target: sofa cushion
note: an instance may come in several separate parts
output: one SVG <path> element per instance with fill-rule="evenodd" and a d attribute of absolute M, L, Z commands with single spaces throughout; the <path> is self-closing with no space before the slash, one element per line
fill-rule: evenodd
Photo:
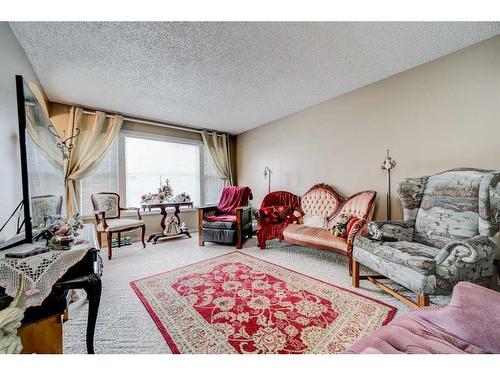
<path fill-rule="evenodd" d="M 455 170 L 428 177 L 420 207 L 417 213 L 413 240 L 431 246 L 442 248 L 448 241 L 473 237 L 479 234 L 479 216 L 478 211 L 479 197 L 479 188 L 481 180 L 484 176 L 483 172 L 472 170 Z"/>
<path fill-rule="evenodd" d="M 204 221 L 207 222 L 219 222 L 223 221 L 228 222 L 235 222 L 236 220 L 236 215 L 222 214 L 218 214 L 220 215 L 211 215 L 204 218 Z"/>
<path fill-rule="evenodd" d="M 299 224 L 289 224 L 282 233 L 285 241 L 302 245 L 324 249 L 347 251 L 347 242 L 345 238 L 334 236 L 329 230 L 311 227 Z"/>
<path fill-rule="evenodd" d="M 203 229 L 204 228 L 217 229 L 235 229 L 236 227 L 236 222 L 234 221 L 206 221 L 204 220 L 202 224 Z"/>
<path fill-rule="evenodd" d="M 365 237 L 357 237 L 355 241 L 355 245 L 371 253 L 376 256 L 384 259 L 389 262 L 395 263 L 412 269 L 425 275 L 431 275 L 435 273 L 436 267 L 436 262 L 435 258 L 440 249 L 418 243 L 405 241 L 386 242 L 369 239 Z"/>
<path fill-rule="evenodd" d="M 309 227 L 313 227 L 317 228 L 326 229 L 327 225 L 327 220 L 325 217 L 318 215 L 313 215 L 307 214 L 303 216 L 303 224 Z"/>
<path fill-rule="evenodd" d="M 202 231 L 202 237 L 203 241 L 219 243 L 228 244 L 235 244 L 237 237 L 237 231 L 233 229 L 208 228 L 207 228 L 203 226 Z"/>
<path fill-rule="evenodd" d="M 144 224 L 144 220 L 130 219 L 108 219 L 110 220 L 106 220 L 107 227 L 105 231 L 103 228 L 102 222 L 97 225 L 97 230 L 100 232 L 106 231 L 107 232 L 124 230 L 133 227 L 138 227 Z"/>

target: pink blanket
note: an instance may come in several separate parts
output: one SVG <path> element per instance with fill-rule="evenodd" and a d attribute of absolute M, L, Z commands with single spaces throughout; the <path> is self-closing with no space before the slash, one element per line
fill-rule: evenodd
<path fill-rule="evenodd" d="M 251 195 L 251 191 L 249 187 L 227 186 L 223 188 L 221 199 L 217 207 L 217 215 L 222 214 L 231 215 L 235 215 L 238 207 L 246 206 Z"/>
<path fill-rule="evenodd" d="M 430 308 L 413 311 L 395 319 L 388 325 L 380 328 L 368 336 L 359 339 L 346 353 L 411 353 L 428 354 L 433 353 L 450 354 L 483 353 L 500 353 L 500 293 L 466 282 L 460 282 L 454 289 L 452 298 L 449 305 L 442 308 Z"/>

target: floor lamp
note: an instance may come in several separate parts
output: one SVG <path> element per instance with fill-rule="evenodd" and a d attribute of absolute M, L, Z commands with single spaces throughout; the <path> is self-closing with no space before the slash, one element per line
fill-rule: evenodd
<path fill-rule="evenodd" d="M 264 170 L 264 175 L 265 179 L 268 179 L 268 193 L 270 193 L 271 181 L 272 170 L 268 167 L 266 166 Z"/>
<path fill-rule="evenodd" d="M 387 185 L 388 183 L 387 190 L 387 220 L 391 220 L 391 171 L 396 165 L 397 164 L 395 160 L 390 157 L 389 149 L 387 149 L 387 155 L 381 165 L 381 169 L 386 171 L 387 173 Z"/>

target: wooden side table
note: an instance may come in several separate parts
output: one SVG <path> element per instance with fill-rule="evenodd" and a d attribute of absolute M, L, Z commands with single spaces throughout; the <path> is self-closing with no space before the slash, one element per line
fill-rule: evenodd
<path fill-rule="evenodd" d="M 150 203 L 144 203 L 140 205 L 144 212 L 146 209 L 150 211 L 154 208 L 160 208 L 160 212 L 162 216 L 161 222 L 160 224 L 163 232 L 150 235 L 147 242 L 153 241 L 155 245 L 160 238 L 177 238 L 185 235 L 191 238 L 191 236 L 187 228 L 180 228 L 180 219 L 178 214 L 180 213 L 180 207 L 193 207 L 193 202 L 189 202 L 172 202 Z M 179 228 L 179 233 L 174 235 L 169 235 L 165 234 L 166 224 L 166 219 L 168 215 L 167 208 L 175 208 L 173 215 L 177 221 L 177 225 Z"/>

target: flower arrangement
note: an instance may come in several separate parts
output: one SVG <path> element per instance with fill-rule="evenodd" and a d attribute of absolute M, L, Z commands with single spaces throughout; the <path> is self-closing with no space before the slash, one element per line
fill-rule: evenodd
<path fill-rule="evenodd" d="M 159 203 L 172 200 L 173 194 L 173 190 L 170 184 L 168 178 L 162 185 L 160 182 L 160 186 L 157 193 L 146 193 L 141 196 L 141 203 Z"/>
<path fill-rule="evenodd" d="M 391 169 L 395 168 L 395 167 L 397 163 L 394 159 L 391 158 L 389 154 L 389 150 L 387 150 L 387 155 L 386 157 L 381 164 L 381 169 L 384 170 L 390 171 Z"/>
<path fill-rule="evenodd" d="M 55 224 L 48 228 L 49 233 L 47 244 L 48 247 L 54 250 L 67 250 L 71 248 L 74 243 L 74 238 L 78 235 L 77 231 L 83 227 L 83 222 L 81 216 L 77 213 L 71 219 L 62 221 L 57 224 Z"/>

